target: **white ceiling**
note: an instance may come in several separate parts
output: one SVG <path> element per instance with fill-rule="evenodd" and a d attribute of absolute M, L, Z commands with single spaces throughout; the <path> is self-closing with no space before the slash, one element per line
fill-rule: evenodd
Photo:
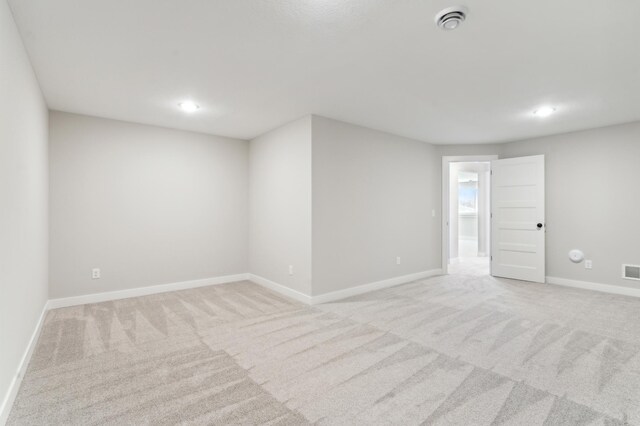
<path fill-rule="evenodd" d="M 433 16 L 442 8 L 455 5 L 457 1 L 433 0 L 9 0 L 47 101 L 52 109 L 249 139 L 309 112 L 437 144 L 498 142 L 640 120 L 640 0 L 466 0 L 470 17 L 457 31 L 445 32 L 435 27 Z M 557 106 L 557 113 L 548 119 L 533 118 L 531 112 L 542 103 Z M 199 112 L 188 116 L 177 109 L 177 102 L 191 98 L 203 107 Z"/>

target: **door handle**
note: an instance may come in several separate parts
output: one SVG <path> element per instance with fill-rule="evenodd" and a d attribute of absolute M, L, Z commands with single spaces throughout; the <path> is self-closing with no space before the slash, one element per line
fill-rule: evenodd
<path fill-rule="evenodd" d="M 537 223 L 537 225 L 536 225 L 538 229 L 542 229 L 543 225 L 542 223 Z"/>

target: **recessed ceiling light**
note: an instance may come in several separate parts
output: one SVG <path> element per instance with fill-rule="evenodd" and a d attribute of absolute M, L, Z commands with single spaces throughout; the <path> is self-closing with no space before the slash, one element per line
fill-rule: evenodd
<path fill-rule="evenodd" d="M 186 101 L 178 104 L 178 105 L 184 112 L 191 113 L 197 111 L 201 107 L 195 103 L 191 101 Z"/>
<path fill-rule="evenodd" d="M 556 110 L 556 108 L 548 106 L 544 106 L 537 109 L 533 112 L 534 116 L 544 118 L 549 116 L 553 114 Z"/>

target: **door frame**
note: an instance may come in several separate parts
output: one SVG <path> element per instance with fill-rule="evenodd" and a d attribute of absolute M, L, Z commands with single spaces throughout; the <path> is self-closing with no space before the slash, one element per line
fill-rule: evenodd
<path fill-rule="evenodd" d="M 442 224 L 441 228 L 442 242 L 442 252 L 441 256 L 442 262 L 442 270 L 444 274 L 448 274 L 449 256 L 449 245 L 450 237 L 449 226 L 450 202 L 449 198 L 450 184 L 449 180 L 450 172 L 450 164 L 460 162 L 489 162 L 499 159 L 499 154 L 493 154 L 489 155 L 450 156 L 442 156 Z"/>

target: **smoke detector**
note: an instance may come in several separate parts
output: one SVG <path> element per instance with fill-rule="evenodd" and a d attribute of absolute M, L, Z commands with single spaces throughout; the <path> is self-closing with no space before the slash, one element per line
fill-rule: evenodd
<path fill-rule="evenodd" d="M 462 6 L 454 6 L 441 10 L 435 17 L 435 21 L 438 27 L 444 30 L 448 31 L 453 30 L 457 28 L 465 21 L 468 11 L 466 7 Z"/>

